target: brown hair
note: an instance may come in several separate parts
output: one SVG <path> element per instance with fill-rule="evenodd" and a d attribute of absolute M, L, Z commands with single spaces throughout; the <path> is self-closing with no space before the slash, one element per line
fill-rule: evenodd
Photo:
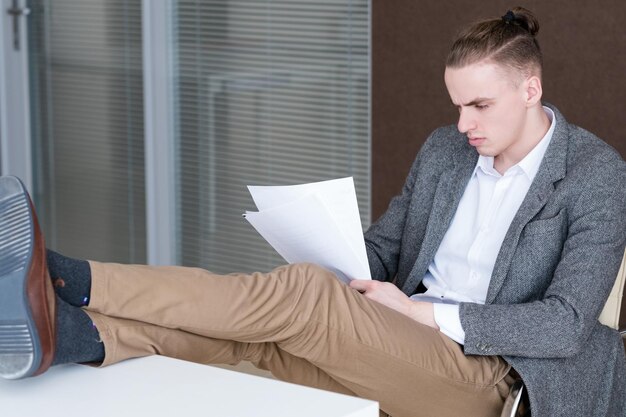
<path fill-rule="evenodd" d="M 526 76 L 534 73 L 541 77 L 543 59 L 539 45 L 535 37 L 539 30 L 538 20 L 532 12 L 522 7 L 516 7 L 501 17 L 482 21 L 473 24 L 460 32 L 453 44 L 446 61 L 446 67 L 453 68 L 459 68 L 485 60 L 519 71 Z"/>

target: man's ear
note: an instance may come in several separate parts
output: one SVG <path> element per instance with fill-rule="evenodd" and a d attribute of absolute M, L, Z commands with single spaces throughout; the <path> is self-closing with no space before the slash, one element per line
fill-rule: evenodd
<path fill-rule="evenodd" d="M 531 107 L 535 105 L 540 102 L 542 95 L 542 87 L 541 80 L 537 75 L 533 75 L 528 78 L 524 81 L 526 106 Z"/>

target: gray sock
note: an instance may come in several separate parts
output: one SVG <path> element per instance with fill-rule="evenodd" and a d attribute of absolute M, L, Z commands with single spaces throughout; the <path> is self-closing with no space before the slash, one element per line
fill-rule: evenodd
<path fill-rule="evenodd" d="M 81 308 L 75 307 L 65 302 L 57 296 L 57 301 L 56 352 L 53 365 L 69 363 L 79 363 L 102 362 L 104 359 L 104 345 L 101 340 L 97 329 L 89 317 Z"/>
<path fill-rule="evenodd" d="M 91 270 L 88 262 L 84 260 L 75 259 L 67 257 L 48 249 L 47 252 L 47 263 L 49 272 L 55 288 L 56 293 L 66 302 L 76 307 L 88 305 L 91 287 Z"/>

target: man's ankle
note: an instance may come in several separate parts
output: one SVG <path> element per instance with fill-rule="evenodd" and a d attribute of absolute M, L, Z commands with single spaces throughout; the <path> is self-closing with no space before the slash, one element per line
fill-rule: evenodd
<path fill-rule="evenodd" d="M 69 363 L 95 363 L 104 361 L 104 345 L 101 340 L 97 329 L 85 311 L 78 307 L 73 306 L 65 302 L 57 296 L 57 327 L 56 352 L 53 365 Z"/>
<path fill-rule="evenodd" d="M 91 270 L 88 261 L 70 258 L 48 249 L 46 252 L 48 268 L 56 292 L 62 300 L 75 307 L 79 307 L 88 305 L 91 288 Z"/>

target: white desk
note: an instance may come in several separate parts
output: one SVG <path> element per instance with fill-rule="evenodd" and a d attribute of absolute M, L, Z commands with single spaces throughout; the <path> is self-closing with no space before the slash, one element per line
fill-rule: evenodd
<path fill-rule="evenodd" d="M 378 417 L 378 403 L 366 400 L 198 364 L 157 356 L 123 362 L 103 369 L 98 369 L 77 365 L 54 367 L 39 377 L 13 381 L 0 380 L 0 414 L 4 417 L 69 417 L 81 415 L 92 417 L 157 417 L 174 416 L 197 417 L 201 416 L 238 417 Z"/>

